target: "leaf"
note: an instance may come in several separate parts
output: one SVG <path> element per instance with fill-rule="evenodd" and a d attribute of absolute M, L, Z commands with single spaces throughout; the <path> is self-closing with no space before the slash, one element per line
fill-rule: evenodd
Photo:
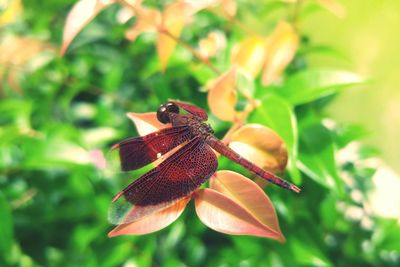
<path fill-rule="evenodd" d="M 56 137 L 46 140 L 46 144 L 44 147 L 44 158 L 41 163 L 46 163 L 50 165 L 57 163 L 63 165 L 67 163 L 78 164 L 83 165 L 92 163 L 91 157 L 88 151 L 82 147 L 73 142 L 62 139 L 62 137 Z"/>
<path fill-rule="evenodd" d="M 342 60 L 346 62 L 351 62 L 349 55 L 339 49 L 332 46 L 326 45 L 313 45 L 311 46 L 303 47 L 298 51 L 299 56 L 319 55 L 327 57 L 331 57 L 333 58 Z"/>
<path fill-rule="evenodd" d="M 333 94 L 356 85 L 359 85 L 366 82 L 359 76 L 350 72 L 338 70 L 317 70 L 306 70 L 289 77 L 286 81 L 282 89 L 278 91 L 284 98 L 288 100 L 291 104 L 296 105 L 307 103 L 328 95 Z"/>
<path fill-rule="evenodd" d="M 282 172 L 285 168 L 288 158 L 286 146 L 278 135 L 271 129 L 259 124 L 247 124 L 234 132 L 231 136 L 229 147 L 230 147 L 245 158 L 256 164 L 256 165 L 273 172 L 279 171 Z"/>
<path fill-rule="evenodd" d="M 134 17 L 135 14 L 131 7 L 125 6 L 124 6 L 120 9 L 119 9 L 116 15 L 116 21 L 121 24 L 123 24 L 127 23 L 130 19 Z"/>
<path fill-rule="evenodd" d="M 289 171 L 295 183 L 299 183 L 301 178 L 296 165 L 298 154 L 298 134 L 297 121 L 292 107 L 282 98 L 276 95 L 268 94 L 261 99 L 261 105 L 259 105 L 251 115 L 250 122 L 262 122 L 264 123 L 278 134 L 284 141 L 287 146 L 289 153 L 289 160 L 288 165 Z"/>
<path fill-rule="evenodd" d="M 1 217 L 0 224 L 0 252 L 3 257 L 6 258 L 8 257 L 12 247 L 13 239 L 13 228 L 12 215 L 11 210 L 7 201 L 4 195 L 0 191 L 0 219 Z"/>
<path fill-rule="evenodd" d="M 16 36 L 8 35 L 1 39 L 0 44 L 0 48 L 2 52 L 0 59 L 0 64 L 9 65 L 20 67 L 42 52 L 52 52 L 55 48 L 49 43 L 44 42 L 38 39 Z M 38 64 L 39 66 L 42 64 Z"/>
<path fill-rule="evenodd" d="M 104 154 L 101 150 L 97 149 L 89 151 L 89 156 L 92 163 L 99 169 L 105 169 L 107 165 L 107 162 L 104 156 Z"/>
<path fill-rule="evenodd" d="M 280 232 L 262 223 L 247 210 L 230 198 L 222 194 L 215 190 L 214 189 L 198 189 L 194 195 L 196 212 L 201 221 L 210 228 L 216 231 L 228 234 L 237 235 L 248 235 L 271 238 L 283 242 L 284 238 Z"/>
<path fill-rule="evenodd" d="M 346 11 L 342 4 L 338 2 L 335 0 L 317 0 L 318 3 L 326 9 L 338 17 L 344 17 L 346 13 Z"/>
<path fill-rule="evenodd" d="M 108 211 L 108 221 L 113 224 L 117 225 L 128 224 L 141 220 L 150 215 L 159 213 L 161 211 L 173 206 L 182 199 L 179 199 L 154 205 L 148 205 L 144 206 L 134 205 L 127 200 L 124 196 L 122 191 L 115 196 L 110 205 Z"/>
<path fill-rule="evenodd" d="M 262 77 L 262 81 L 263 85 L 267 85 L 273 82 L 280 77 L 283 71 L 286 67 L 293 59 L 297 50 L 299 42 L 299 38 L 293 26 L 286 22 L 283 21 L 279 23 L 267 42 L 267 49 L 265 61 L 264 69 Z"/>
<path fill-rule="evenodd" d="M 21 1 L 22 0 L 10 0 L 8 1 L 2 1 L 0 6 L 1 10 L 0 21 L 0 27 L 4 26 L 18 19 L 23 8 Z"/>
<path fill-rule="evenodd" d="M 222 32 L 218 31 L 213 31 L 209 33 L 207 37 L 200 40 L 199 43 L 199 51 L 201 55 L 205 58 L 209 58 L 214 56 L 218 53 L 217 52 L 224 48 L 226 45 L 226 40 L 225 36 Z"/>
<path fill-rule="evenodd" d="M 186 1 L 181 1 L 185 3 L 187 7 L 192 13 L 193 14 L 203 9 L 205 9 L 211 7 L 215 5 L 219 2 L 219 0 L 215 0 L 197 1 L 190 1 L 184 0 Z"/>
<path fill-rule="evenodd" d="M 0 62 L 0 79 L 7 80 L 7 81 L 12 89 L 18 92 L 23 91 L 19 83 L 19 77 L 21 73 L 27 72 L 29 73 L 39 68 L 47 63 L 54 55 L 55 48 L 49 43 L 44 42 L 38 39 L 17 36 L 9 35 L 5 35 L 0 41 L 0 49 L 1 53 Z"/>
<path fill-rule="evenodd" d="M 122 6 L 121 9 L 119 9 L 116 15 L 116 19 L 118 23 L 123 24 L 124 24 L 130 19 L 135 16 L 135 10 L 139 10 L 141 7 L 142 0 L 126 0 L 124 1 L 128 4 Z"/>
<path fill-rule="evenodd" d="M 229 121 L 234 121 L 236 114 L 235 106 L 237 101 L 237 94 L 235 89 L 236 83 L 236 79 L 237 71 L 235 67 L 233 67 L 223 74 L 214 81 L 212 86 L 208 93 L 208 104 L 212 113 L 218 118 L 222 120 Z"/>
<path fill-rule="evenodd" d="M 221 7 L 222 10 L 225 15 L 229 18 L 233 18 L 236 14 L 237 8 L 236 1 L 234 0 L 219 0 Z"/>
<path fill-rule="evenodd" d="M 71 42 L 80 31 L 100 12 L 107 7 L 115 2 L 115 0 L 80 0 L 75 4 L 71 10 L 68 15 L 64 26 L 63 41 L 62 46 L 60 52 L 63 55 Z"/>
<path fill-rule="evenodd" d="M 316 182 L 328 188 L 332 188 L 338 193 L 343 194 L 343 182 L 338 174 L 335 159 L 335 150 L 333 141 L 331 136 L 329 130 L 319 123 L 314 123 L 306 126 L 302 126 L 299 132 L 301 133 L 299 143 L 299 149 L 302 153 L 299 154 L 299 160 L 298 164 L 300 169 Z"/>
<path fill-rule="evenodd" d="M 364 125 L 358 124 L 347 124 L 345 125 L 335 125 L 334 128 L 334 139 L 335 143 L 338 147 L 340 149 L 345 147 L 352 142 L 357 140 L 362 139 L 367 136 L 368 136 L 368 131 L 365 127 Z"/>
<path fill-rule="evenodd" d="M 279 227 L 279 223 L 272 203 L 266 194 L 256 183 L 242 175 L 231 171 L 219 171 L 210 178 L 210 188 L 215 190 L 230 198 L 250 213 L 259 221 L 266 225 L 270 228 L 281 234 L 281 231 Z"/>
<path fill-rule="evenodd" d="M 139 135 L 143 136 L 156 131 L 160 129 L 165 128 L 169 125 L 167 124 L 163 124 L 157 120 L 156 113 L 157 112 L 141 113 L 136 113 L 130 112 L 126 114 L 133 122 L 134 123 L 139 134 Z"/>
<path fill-rule="evenodd" d="M 182 1 L 187 7 L 190 12 L 191 15 L 194 14 L 199 11 L 208 8 L 213 8 L 217 6 L 218 6 L 219 10 L 221 10 L 223 14 L 229 18 L 231 18 L 235 16 L 237 8 L 235 0 L 210 0 L 196 1 L 184 0 L 186 1 Z"/>
<path fill-rule="evenodd" d="M 399 217 L 398 215 L 392 219 L 388 219 L 380 218 L 377 222 L 376 229 L 374 232 L 372 237 L 374 245 L 377 247 L 377 251 L 384 251 L 388 252 L 390 251 L 395 253 L 398 255 L 400 248 L 399 243 L 400 245 L 400 224 L 398 219 Z M 388 194 L 387 193 L 386 197 L 393 196 Z M 388 203 L 388 199 L 383 202 Z"/>
<path fill-rule="evenodd" d="M 179 38 L 185 22 L 186 16 L 186 4 L 179 2 L 177 2 L 167 6 L 162 15 L 162 29 L 159 34 L 157 40 L 157 49 L 158 55 L 160 59 L 161 65 L 161 69 L 164 71 L 171 55 L 177 43 L 173 38 L 164 33 L 165 29 L 167 31 L 175 37 Z"/>
<path fill-rule="evenodd" d="M 232 61 L 231 59 L 232 64 L 236 64 L 247 73 L 249 73 L 254 79 L 259 73 L 263 65 L 265 60 L 266 50 L 266 43 L 264 38 L 257 36 L 253 36 L 255 37 L 250 37 L 241 42 L 238 47 L 236 52 L 232 56 Z"/>
<path fill-rule="evenodd" d="M 111 231 L 109 232 L 108 236 L 112 237 L 120 235 L 142 235 L 158 231 L 166 227 L 172 223 L 181 215 L 190 199 L 190 197 L 186 197 L 176 202 L 171 206 L 169 206 L 164 209 L 155 211 L 154 213 L 147 214 L 147 215 L 131 223 L 119 225 Z"/>
<path fill-rule="evenodd" d="M 137 20 L 135 24 L 128 30 L 126 31 L 125 36 L 128 40 L 133 41 L 142 33 L 149 32 L 155 32 L 161 23 L 161 15 L 160 11 L 156 9 L 143 7 L 138 5 L 135 8 Z"/>
<path fill-rule="evenodd" d="M 301 238 L 292 239 L 288 241 L 288 243 L 295 259 L 298 266 L 322 266 L 326 267 L 333 266 L 327 258 L 323 253 L 324 250 L 321 249 L 310 236 L 306 236 L 306 234 L 302 234 Z"/>

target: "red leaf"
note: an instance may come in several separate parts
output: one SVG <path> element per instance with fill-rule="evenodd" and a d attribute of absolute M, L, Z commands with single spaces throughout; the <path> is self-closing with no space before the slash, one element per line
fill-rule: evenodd
<path fill-rule="evenodd" d="M 246 209 L 232 199 L 212 189 L 199 189 L 194 193 L 196 211 L 201 221 L 210 228 L 220 232 L 235 235 L 248 235 L 271 238 L 283 242 L 284 238 L 280 231 L 271 228 L 259 220 Z"/>
<path fill-rule="evenodd" d="M 230 198 L 244 208 L 258 220 L 275 231 L 281 234 L 278 219 L 271 201 L 265 193 L 256 183 L 240 174 L 230 171 L 218 171 L 210 180 L 210 188 L 219 192 Z"/>
<path fill-rule="evenodd" d="M 142 235 L 158 231 L 166 227 L 175 221 L 181 214 L 185 208 L 191 197 L 185 197 L 172 205 L 167 207 L 164 209 L 155 211 L 148 214 L 144 211 L 143 214 L 147 214 L 146 216 L 142 217 L 131 223 L 123 224 L 119 225 L 111 231 L 109 232 L 108 236 L 112 237 L 120 235 Z M 139 207 L 143 210 L 148 207 Z"/>
<path fill-rule="evenodd" d="M 85 26 L 101 11 L 107 7 L 115 2 L 115 0 L 80 0 L 75 4 L 71 10 L 68 15 L 64 26 L 63 41 L 60 53 L 64 54 L 67 48 L 71 42 L 80 31 Z"/>
<path fill-rule="evenodd" d="M 247 124 L 233 132 L 231 136 L 229 146 L 234 150 L 245 158 L 253 162 L 257 165 L 269 171 L 276 172 L 278 171 L 283 172 L 286 166 L 288 158 L 288 154 L 286 146 L 281 138 L 271 129 L 259 124 Z"/>

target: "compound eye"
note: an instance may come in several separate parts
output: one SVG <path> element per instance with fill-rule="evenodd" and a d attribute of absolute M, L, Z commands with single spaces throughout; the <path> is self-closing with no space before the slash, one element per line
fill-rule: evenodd
<path fill-rule="evenodd" d="M 157 113 L 157 118 L 160 122 L 165 124 L 170 122 L 169 114 L 168 113 L 167 109 L 165 105 L 162 105 L 158 108 Z"/>
<path fill-rule="evenodd" d="M 167 110 L 167 111 L 172 113 L 179 114 L 179 107 L 175 104 L 171 102 L 169 102 L 165 105 Z"/>

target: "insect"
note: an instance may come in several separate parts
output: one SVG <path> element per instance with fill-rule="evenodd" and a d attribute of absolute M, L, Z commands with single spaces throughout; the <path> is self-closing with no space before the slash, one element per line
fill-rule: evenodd
<path fill-rule="evenodd" d="M 213 135 L 213 131 L 210 125 L 206 123 L 208 116 L 204 110 L 188 103 L 177 101 L 170 101 L 157 108 L 157 119 L 164 124 L 171 123 L 171 127 L 162 129 L 144 136 L 127 139 L 113 146 L 112 149 L 119 149 L 119 155 L 122 171 L 128 171 L 138 169 L 156 160 L 171 150 L 180 145 L 181 147 L 165 159 L 157 166 L 130 184 L 113 198 L 111 221 L 119 223 L 129 209 L 135 206 L 156 206 L 176 200 L 188 195 L 202 184 L 215 173 L 218 163 L 213 149 L 222 155 L 239 164 L 260 177 L 279 186 L 295 192 L 301 192 L 298 187 L 257 166 L 234 151 Z M 123 222 L 126 223 L 132 220 L 125 218 Z"/>

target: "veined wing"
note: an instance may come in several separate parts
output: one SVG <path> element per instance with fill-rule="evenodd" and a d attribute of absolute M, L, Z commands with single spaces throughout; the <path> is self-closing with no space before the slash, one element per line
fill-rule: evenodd
<path fill-rule="evenodd" d="M 188 195 L 206 181 L 217 169 L 217 159 L 214 153 L 211 149 L 200 137 L 196 137 L 186 144 L 156 167 L 133 182 L 116 196 L 111 204 L 110 221 L 117 224 L 133 222 L 140 215 L 131 212 L 132 209 L 139 207 L 148 207 L 146 211 L 165 207 L 183 197 Z"/>
<path fill-rule="evenodd" d="M 154 161 L 178 145 L 190 140 L 191 135 L 187 126 L 178 126 L 176 127 L 166 128 L 150 134 L 140 137 L 127 139 L 113 146 L 112 149 L 119 148 L 119 153 L 121 165 L 121 169 L 124 171 L 134 170 L 142 167 Z"/>
<path fill-rule="evenodd" d="M 204 122 L 205 121 L 208 119 L 208 115 L 206 111 L 198 107 L 188 103 L 179 101 L 172 100 L 168 102 L 170 102 L 175 104 L 179 107 L 185 110 L 191 114 L 201 118 Z"/>

